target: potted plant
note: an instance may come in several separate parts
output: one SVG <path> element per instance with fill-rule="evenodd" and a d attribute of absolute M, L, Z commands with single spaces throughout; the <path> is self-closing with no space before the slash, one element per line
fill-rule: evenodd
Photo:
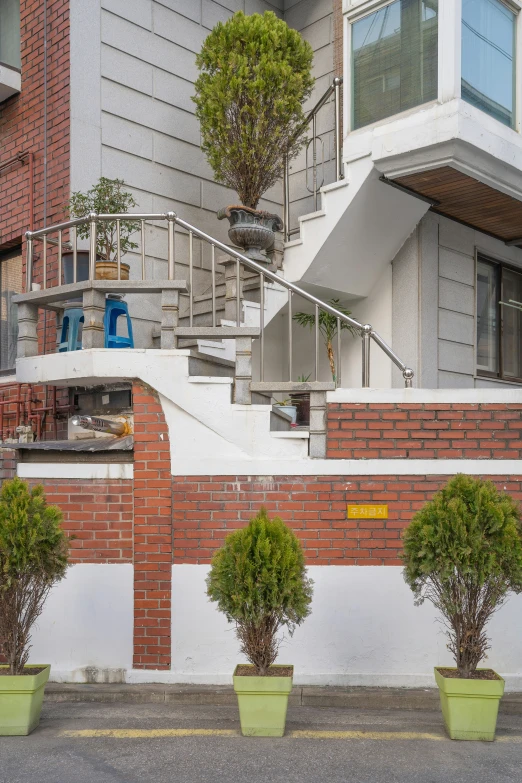
<path fill-rule="evenodd" d="M 287 398 L 280 401 L 275 400 L 275 405 L 280 408 L 280 410 L 287 414 L 287 415 L 292 417 L 291 426 L 295 426 L 297 419 L 297 406 L 293 404 L 291 398 Z"/>
<path fill-rule="evenodd" d="M 123 180 L 101 177 L 95 185 L 84 193 L 78 191 L 72 194 L 66 207 L 66 211 L 71 218 L 85 217 L 92 212 L 99 214 L 121 214 L 136 206 L 136 202 L 131 193 L 122 189 L 124 185 Z M 118 279 L 117 259 L 117 221 L 97 222 L 96 250 L 97 256 L 96 279 Z M 122 257 L 129 251 L 137 248 L 138 244 L 130 240 L 131 235 L 140 229 L 140 222 L 131 220 L 120 220 L 120 252 Z M 88 279 L 88 251 L 78 251 L 78 269 L 77 280 Z M 73 283 L 72 253 L 63 254 L 65 283 Z M 77 234 L 80 239 L 88 239 L 90 235 L 90 225 L 84 224 L 77 227 Z M 121 263 L 121 279 L 129 279 L 129 264 Z"/>
<path fill-rule="evenodd" d="M 0 665 L 0 735 L 27 735 L 35 729 L 39 722 L 45 686 L 50 674 L 50 664 L 28 663 L 31 628 L 41 613 L 46 599 L 53 585 L 64 577 L 67 569 L 68 547 L 67 537 L 61 527 L 62 515 L 58 507 L 47 505 L 42 485 L 31 489 L 19 478 L 4 482 L 0 495 L 0 639 L 7 664 Z"/>
<path fill-rule="evenodd" d="M 306 131 L 303 103 L 311 94 L 314 82 L 311 72 L 313 49 L 300 35 L 272 12 L 268 11 L 261 15 L 238 12 L 225 23 L 219 23 L 206 39 L 196 61 L 200 72 L 195 87 L 196 114 L 200 122 L 203 149 L 217 181 L 238 192 L 240 204 L 228 206 L 217 214 L 219 219 L 228 218 L 230 223 L 229 236 L 234 245 L 242 247 L 248 257 L 264 263 L 268 262 L 265 252 L 274 243 L 274 232 L 283 229 L 280 216 L 257 210 L 261 196 L 283 176 L 285 161 L 293 159 L 301 149 Z"/>
<path fill-rule="evenodd" d="M 296 424 L 299 426 L 308 426 L 310 422 L 310 392 L 292 392 L 290 396 L 291 404 L 296 407 Z M 307 384 L 312 374 L 305 375 L 303 374 L 297 377 L 297 383 Z"/>
<path fill-rule="evenodd" d="M 246 736 L 283 736 L 285 728 L 287 705 L 293 682 L 293 666 L 275 664 L 281 642 L 278 636 L 279 628 L 286 627 L 290 636 L 309 614 L 312 595 L 312 582 L 307 576 L 302 548 L 295 534 L 278 517 L 270 519 L 263 507 L 246 527 L 231 533 L 214 556 L 207 582 L 207 595 L 235 626 L 242 652 L 251 664 L 238 664 L 233 675 L 234 688 L 238 698 L 242 734 Z"/>
<path fill-rule="evenodd" d="M 415 515 L 404 536 L 404 578 L 414 593 L 417 605 L 429 599 L 441 614 L 448 639 L 448 648 L 455 658 L 456 668 L 435 667 L 435 677 L 439 688 L 442 712 L 447 730 L 452 739 L 493 741 L 499 704 L 504 690 L 504 680 L 491 669 L 477 667 L 490 647 L 486 626 L 493 613 L 501 607 L 510 592 L 522 592 L 522 528 L 517 505 L 510 496 L 499 492 L 493 483 L 458 474 Z"/>
<path fill-rule="evenodd" d="M 333 315 L 320 309 L 319 316 L 319 330 L 323 338 L 326 349 L 333 381 L 336 382 L 337 377 L 333 344 L 337 335 L 338 325 L 338 319 Z M 299 312 L 294 314 L 293 318 L 298 324 L 311 330 L 315 328 L 315 314 L 303 312 Z M 341 305 L 339 299 L 331 299 L 328 304 L 349 317 L 352 313 Z M 341 330 L 348 330 L 354 336 L 358 334 L 357 329 L 341 320 Z M 339 362 L 342 357 L 338 357 Z"/>

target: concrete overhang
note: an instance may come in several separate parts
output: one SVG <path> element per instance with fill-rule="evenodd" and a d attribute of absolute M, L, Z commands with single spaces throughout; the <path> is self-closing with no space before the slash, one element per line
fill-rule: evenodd
<path fill-rule="evenodd" d="M 6 100 L 13 95 L 18 94 L 21 90 L 21 75 L 19 70 L 10 67 L 0 63 L 0 103 Z"/>

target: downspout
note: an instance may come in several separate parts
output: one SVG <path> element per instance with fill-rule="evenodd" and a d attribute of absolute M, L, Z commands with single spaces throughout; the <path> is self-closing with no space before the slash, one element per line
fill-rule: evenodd
<path fill-rule="evenodd" d="M 47 35 L 47 0 L 43 0 L 43 22 L 44 32 L 43 45 L 44 51 L 43 74 L 43 115 L 44 126 L 43 133 L 43 222 L 45 228 L 47 225 L 47 92 L 48 88 L 47 75 L 47 48 L 48 44 Z M 46 354 L 47 344 L 47 309 L 44 309 L 43 340 L 43 353 Z M 46 406 L 47 404 L 47 386 L 46 388 Z"/>

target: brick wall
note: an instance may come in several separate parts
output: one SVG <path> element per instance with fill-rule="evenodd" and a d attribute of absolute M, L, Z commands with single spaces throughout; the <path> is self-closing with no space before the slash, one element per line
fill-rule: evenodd
<path fill-rule="evenodd" d="M 431 459 L 459 458 L 474 459 L 522 459 L 522 404 L 340 404 L 328 405 L 328 426 L 327 457 L 338 459 L 345 458 L 408 458 Z"/>
<path fill-rule="evenodd" d="M 44 37 L 43 4 L 38 0 L 21 0 L 21 22 L 22 88 L 19 94 L 0 104 L 0 164 L 19 154 L 30 153 L 34 154 L 33 216 L 28 213 L 31 187 L 28 162 L 20 163 L 0 172 L 0 248 L 18 242 L 30 225 L 32 216 L 35 226 L 42 223 L 44 215 Z M 69 195 L 69 0 L 48 0 L 47 23 L 48 48 L 47 67 L 47 186 L 48 196 L 47 215 L 49 222 L 56 222 L 63 218 L 63 206 Z"/>
<path fill-rule="evenodd" d="M 415 513 L 451 476 L 388 476 L 371 478 L 367 476 L 275 477 L 221 476 L 207 477 L 177 477 L 173 478 L 174 563 L 209 563 L 213 552 L 222 545 L 224 538 L 236 529 L 245 526 L 263 504 L 272 516 L 278 514 L 302 541 L 308 565 L 402 565 L 399 556 L 402 548 L 401 535 Z M 348 504 L 388 504 L 389 519 L 347 519 L 347 508 Z M 509 492 L 515 499 L 522 500 L 522 477 L 496 476 L 490 478 L 501 490 Z"/>
<path fill-rule="evenodd" d="M 158 397 L 152 389 L 135 383 L 133 390 L 135 456 L 134 471 L 134 605 L 135 609 L 134 630 L 134 667 L 148 669 L 169 669 L 171 657 L 171 582 L 172 544 L 172 511 L 170 453 L 168 430 Z"/>
<path fill-rule="evenodd" d="M 71 537 L 70 563 L 111 563 L 132 562 L 133 554 L 133 480 L 104 480 L 48 479 L 39 481 L 31 481 L 31 484 L 42 483 L 45 488 L 47 501 L 60 507 L 64 515 L 64 529 Z"/>

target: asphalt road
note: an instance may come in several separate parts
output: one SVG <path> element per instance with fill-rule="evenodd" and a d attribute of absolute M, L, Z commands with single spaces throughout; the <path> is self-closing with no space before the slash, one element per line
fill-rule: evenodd
<path fill-rule="evenodd" d="M 0 783 L 215 783 L 319 783 L 487 783 L 522 783 L 522 716 L 500 716 L 496 743 L 452 742 L 445 737 L 439 712 L 369 711 L 296 707 L 289 709 L 286 737 L 280 739 L 244 738 L 240 736 L 236 709 L 232 707 L 186 706 L 167 704 L 93 704 L 68 702 L 44 704 L 41 725 L 30 737 L 0 738 Z"/>

